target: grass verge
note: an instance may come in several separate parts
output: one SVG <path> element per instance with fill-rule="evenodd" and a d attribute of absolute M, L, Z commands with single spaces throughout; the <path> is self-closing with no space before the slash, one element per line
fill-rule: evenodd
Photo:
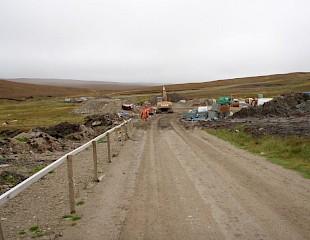
<path fill-rule="evenodd" d="M 295 170 L 299 172 L 306 178 L 310 179 L 310 138 L 293 136 L 282 137 L 274 136 L 269 135 L 260 137 L 255 137 L 247 133 L 242 129 L 244 128 L 240 126 L 232 130 L 224 129 L 213 130 L 215 129 L 207 129 L 207 132 L 220 138 L 231 143 L 236 146 L 247 150 L 250 152 L 264 156 L 272 162 L 282 166 L 286 168 Z"/>
<path fill-rule="evenodd" d="M 0 100 L 0 124 L 7 122 L 8 124 L 4 126 L 1 125 L 0 129 L 4 130 L 8 129 L 9 130 L 17 129 L 26 130 L 36 127 L 46 127 L 58 124 L 58 123 L 68 121 L 66 122 L 75 123 L 82 122 L 85 116 L 79 115 L 74 113 L 73 110 L 79 107 L 79 104 L 75 103 L 66 103 L 60 98 L 53 98 L 49 99 L 31 99 L 20 101 Z M 25 142 L 28 140 L 21 138 L 17 141 Z"/>

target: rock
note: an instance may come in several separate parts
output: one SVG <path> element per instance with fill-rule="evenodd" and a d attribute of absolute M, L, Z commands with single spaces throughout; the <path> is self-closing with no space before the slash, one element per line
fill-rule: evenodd
<path fill-rule="evenodd" d="M 0 164 L 0 168 L 5 168 L 11 166 L 8 164 L 2 164 L 1 166 Z"/>
<path fill-rule="evenodd" d="M 100 121 L 96 121 L 91 124 L 93 126 L 98 126 L 102 125 L 102 122 Z"/>

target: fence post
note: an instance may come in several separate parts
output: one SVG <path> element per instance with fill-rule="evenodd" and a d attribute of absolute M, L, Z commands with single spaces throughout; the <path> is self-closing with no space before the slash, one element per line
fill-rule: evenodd
<path fill-rule="evenodd" d="M 133 131 L 132 130 L 132 120 L 130 120 L 129 125 L 129 132 Z"/>
<path fill-rule="evenodd" d="M 93 153 L 94 170 L 94 180 L 97 181 L 98 181 L 98 162 L 97 147 L 97 141 L 92 141 Z"/>
<path fill-rule="evenodd" d="M 129 138 L 128 137 L 128 122 L 126 122 L 125 127 L 125 139 Z"/>
<path fill-rule="evenodd" d="M 108 155 L 108 163 L 111 163 L 112 162 L 111 159 L 112 158 L 111 153 L 111 143 L 110 134 L 108 131 L 107 136 L 107 141 Z"/>
<path fill-rule="evenodd" d="M 123 130 L 124 132 L 123 128 L 123 124 L 120 128 L 121 132 L 120 137 L 121 135 L 121 145 L 123 146 L 124 137 L 123 136 Z"/>
<path fill-rule="evenodd" d="M 122 126 L 123 128 L 123 141 L 127 140 L 126 139 L 126 123 Z"/>
<path fill-rule="evenodd" d="M 115 148 L 117 151 L 119 142 L 118 139 L 118 131 L 119 131 L 117 127 L 115 130 Z"/>
<path fill-rule="evenodd" d="M 1 223 L 1 219 L 0 222 L 0 240 L 4 240 L 4 236 L 2 227 Z"/>
<path fill-rule="evenodd" d="M 69 193 L 70 210 L 71 214 L 72 214 L 76 212 L 75 207 L 75 193 L 74 189 L 73 172 L 73 157 L 72 155 L 68 155 L 67 158 L 67 163 L 68 175 Z"/>

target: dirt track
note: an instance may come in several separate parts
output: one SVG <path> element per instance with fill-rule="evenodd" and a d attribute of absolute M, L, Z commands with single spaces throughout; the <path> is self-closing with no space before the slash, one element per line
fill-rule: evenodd
<path fill-rule="evenodd" d="M 267 162 L 262 158 L 247 153 L 209 135 L 200 130 L 186 131 L 177 122 L 176 118 L 169 115 L 155 116 L 146 134 L 146 141 L 143 146 L 140 158 L 141 163 L 138 172 L 132 197 L 121 207 L 127 211 L 121 218 L 117 230 L 111 235 L 112 229 L 108 225 L 109 233 L 107 238 L 107 229 L 101 228 L 96 231 L 88 231 L 87 235 L 82 235 L 94 224 L 98 226 L 106 226 L 95 218 L 87 223 L 87 228 L 79 230 L 80 239 L 251 239 L 307 239 L 310 235 L 310 189 L 309 180 L 302 179 L 298 174 Z M 108 208 L 105 204 L 100 205 L 100 196 L 96 201 L 98 205 L 96 216 L 105 215 Z M 115 185 L 114 191 L 122 186 Z"/>
<path fill-rule="evenodd" d="M 88 196 L 86 204 L 79 208 L 78 212 L 82 217 L 77 226 L 61 228 L 62 236 L 58 239 L 310 239 L 310 182 L 294 172 L 270 163 L 261 157 L 250 154 L 212 136 L 201 130 L 186 130 L 178 122 L 176 115 L 158 115 L 132 136 L 135 141 L 127 141 L 124 147 L 108 169 L 104 181 L 98 184 Z"/>

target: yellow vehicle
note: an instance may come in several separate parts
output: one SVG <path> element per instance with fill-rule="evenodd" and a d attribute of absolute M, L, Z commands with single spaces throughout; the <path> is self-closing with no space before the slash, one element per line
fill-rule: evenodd
<path fill-rule="evenodd" d="M 161 97 L 157 97 L 157 106 L 156 113 L 161 113 L 165 112 L 169 113 L 173 113 L 172 104 L 173 103 L 167 100 L 167 95 L 164 85 L 163 87 L 163 96 Z"/>

